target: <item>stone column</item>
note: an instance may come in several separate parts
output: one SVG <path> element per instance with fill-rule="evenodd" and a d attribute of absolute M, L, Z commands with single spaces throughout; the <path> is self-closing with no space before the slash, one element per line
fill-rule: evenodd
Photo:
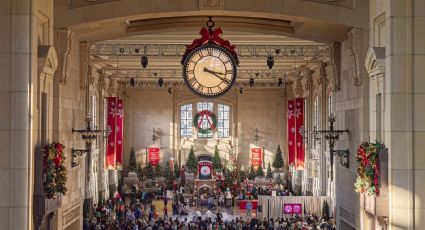
<path fill-rule="evenodd" d="M 0 1 L 0 42 L 0 113 L 0 217 L 1 229 L 32 229 L 32 204 L 33 148 L 31 128 L 32 122 L 32 96 L 33 90 L 32 86 L 33 80 L 36 76 L 37 62 L 37 42 L 34 30 L 36 20 L 32 12 L 32 1 L 27 0 Z"/>
<path fill-rule="evenodd" d="M 425 229 L 425 153 L 425 122 L 423 118 L 425 113 L 425 79 L 423 75 L 423 67 L 425 63 L 425 45 L 423 41 L 425 32 L 425 6 L 424 1 L 398 1 L 392 0 L 387 3 L 385 11 L 386 18 L 385 23 L 388 27 L 386 34 L 387 39 L 385 64 L 386 68 L 385 87 L 384 136 L 384 142 L 389 152 L 389 225 L 389 229 Z"/>

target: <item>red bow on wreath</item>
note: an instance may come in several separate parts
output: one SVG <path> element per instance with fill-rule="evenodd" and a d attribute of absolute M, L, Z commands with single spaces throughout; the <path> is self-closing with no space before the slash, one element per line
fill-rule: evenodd
<path fill-rule="evenodd" d="M 232 55 L 235 59 L 236 63 L 239 64 L 238 58 L 235 50 L 235 46 L 230 44 L 230 42 L 221 38 L 222 32 L 221 28 L 218 28 L 212 31 L 211 32 L 204 28 L 202 28 L 200 32 L 201 38 L 193 40 L 192 44 L 188 45 L 186 45 L 186 51 L 184 55 L 183 56 L 182 63 L 183 63 L 188 53 L 189 53 L 194 49 L 197 47 L 207 44 L 208 42 L 212 42 L 215 44 L 223 47 L 230 51 Z"/>

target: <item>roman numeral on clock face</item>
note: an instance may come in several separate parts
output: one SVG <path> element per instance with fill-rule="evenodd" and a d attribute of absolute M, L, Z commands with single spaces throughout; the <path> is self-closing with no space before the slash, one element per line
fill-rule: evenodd
<path fill-rule="evenodd" d="M 188 83 L 191 85 L 192 85 L 196 82 L 196 78 L 195 77 L 191 77 L 193 78 L 188 79 Z"/>

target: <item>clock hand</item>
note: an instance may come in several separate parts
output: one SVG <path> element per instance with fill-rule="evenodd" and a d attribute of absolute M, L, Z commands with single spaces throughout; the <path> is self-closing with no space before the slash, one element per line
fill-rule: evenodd
<path fill-rule="evenodd" d="M 229 85 L 232 83 L 227 79 L 218 75 L 216 72 L 209 70 L 206 68 L 204 68 L 204 71 L 209 73 L 215 76 L 225 82 Z"/>
<path fill-rule="evenodd" d="M 204 68 L 204 72 L 206 72 L 214 74 L 225 75 L 224 73 L 217 72 L 210 70 L 205 67 Z"/>

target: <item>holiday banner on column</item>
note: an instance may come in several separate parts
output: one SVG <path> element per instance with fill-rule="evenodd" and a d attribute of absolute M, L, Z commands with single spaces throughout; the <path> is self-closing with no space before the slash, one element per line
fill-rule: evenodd
<path fill-rule="evenodd" d="M 296 138 L 295 136 L 296 142 L 296 169 L 299 170 L 304 170 L 304 163 L 305 159 L 304 154 L 304 144 L 302 135 L 302 131 L 304 128 L 304 98 L 296 98 L 295 101 L 295 111 L 294 116 L 295 114 Z"/>
<path fill-rule="evenodd" d="M 118 99 L 117 102 L 117 106 L 116 123 L 117 127 L 116 132 L 116 165 L 117 169 L 122 169 L 123 161 L 123 125 L 124 113 L 123 111 L 124 107 L 122 99 Z"/>
<path fill-rule="evenodd" d="M 148 149 L 148 153 L 149 161 L 150 164 L 155 167 L 156 166 L 159 164 L 160 158 L 160 148 L 156 147 L 152 147 Z"/>
<path fill-rule="evenodd" d="M 296 146 L 295 142 L 295 131 L 296 133 L 295 118 L 294 114 L 295 106 L 295 101 L 293 100 L 288 100 L 287 124 L 287 128 L 288 128 L 287 132 L 288 140 L 288 165 L 295 165 Z"/>
<path fill-rule="evenodd" d="M 262 165 L 262 148 L 251 148 L 252 163 L 252 167 L 255 169 L 259 168 L 258 167 Z"/>
<path fill-rule="evenodd" d="M 109 131 L 110 129 L 110 132 L 107 139 L 106 158 L 106 162 L 105 163 L 107 168 L 112 170 L 115 169 L 116 163 L 115 145 L 116 137 L 116 118 L 117 104 L 116 97 L 108 97 L 107 100 L 107 126 Z"/>

